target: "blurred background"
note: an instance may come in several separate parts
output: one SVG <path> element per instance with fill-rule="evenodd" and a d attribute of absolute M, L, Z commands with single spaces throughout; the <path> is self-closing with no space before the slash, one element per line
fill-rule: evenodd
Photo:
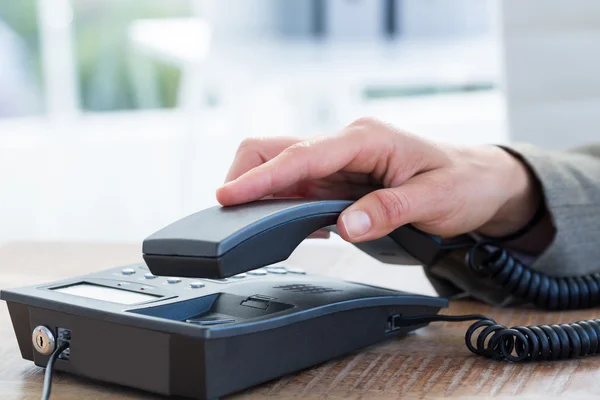
<path fill-rule="evenodd" d="M 525 141 L 549 148 L 563 148 L 599 138 L 600 107 L 600 2 L 579 0 L 51 0 L 0 0 L 0 242 L 27 240 L 68 241 L 140 242 L 144 237 L 173 220 L 216 203 L 213 192 L 222 183 L 239 141 L 248 136 L 309 135 L 336 131 L 359 116 L 375 116 L 428 137 L 459 143 L 498 143 Z"/>

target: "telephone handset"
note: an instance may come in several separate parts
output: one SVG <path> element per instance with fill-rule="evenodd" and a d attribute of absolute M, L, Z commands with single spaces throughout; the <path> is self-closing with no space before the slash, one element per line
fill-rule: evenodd
<path fill-rule="evenodd" d="M 353 201 L 333 200 L 275 199 L 258 201 L 233 207 L 213 207 L 188 216 L 164 228 L 147 238 L 143 244 L 143 256 L 152 274 L 204 278 L 224 278 L 287 259 L 293 251 L 305 238 L 318 229 L 327 228 L 335 232 L 335 224 L 340 213 L 350 205 Z M 600 303 L 600 273 L 579 277 L 553 277 L 527 267 L 493 242 L 475 242 L 469 235 L 447 240 L 425 233 L 411 226 L 402 226 L 381 239 L 354 245 L 364 252 L 386 263 L 430 265 L 451 251 L 458 249 L 468 250 L 467 263 L 474 273 L 493 282 L 509 294 L 524 301 L 549 310 L 561 310 L 594 307 Z M 407 325 L 421 322 L 478 320 L 466 332 L 466 345 L 473 353 L 490 358 L 513 361 L 574 358 L 600 352 L 600 319 L 557 325 L 504 327 L 487 316 L 475 315 L 457 316 L 427 315 L 403 319 Z M 471 341 L 476 333 L 475 346 Z"/>
<path fill-rule="evenodd" d="M 324 227 L 337 234 L 335 225 L 341 212 L 354 202 L 341 200 L 271 199 L 227 207 L 212 207 L 188 216 L 165 227 L 143 241 L 143 256 L 151 271 L 157 275 L 172 275 L 197 278 L 225 278 L 287 259 L 298 245 L 312 233 Z M 359 249 L 383 262 L 404 265 L 430 265 L 450 250 L 474 244 L 471 239 L 461 238 L 446 240 L 420 231 L 410 226 L 404 226 L 377 240 L 353 244 Z"/>

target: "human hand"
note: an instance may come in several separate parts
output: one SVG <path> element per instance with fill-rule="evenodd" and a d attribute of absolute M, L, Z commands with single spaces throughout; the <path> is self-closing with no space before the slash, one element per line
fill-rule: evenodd
<path fill-rule="evenodd" d="M 535 213 L 541 195 L 537 183 L 529 171 L 519 160 L 496 146 L 463 147 L 433 142 L 372 119 L 366 118 L 354 122 L 337 135 L 305 140 L 294 138 L 247 139 L 240 145 L 224 186 L 217 191 L 217 199 L 223 205 L 233 205 L 270 197 L 298 197 L 332 199 L 357 199 L 354 203 L 341 214 L 337 224 L 339 233 L 346 241 L 357 242 L 375 239 L 386 235 L 402 225 L 410 224 L 428 233 L 449 237 L 475 231 L 491 236 L 505 235 L 520 229 Z"/>

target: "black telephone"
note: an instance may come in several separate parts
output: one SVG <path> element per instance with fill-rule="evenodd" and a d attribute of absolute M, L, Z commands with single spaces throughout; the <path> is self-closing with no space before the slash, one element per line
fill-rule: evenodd
<path fill-rule="evenodd" d="M 206 278 L 224 278 L 286 259 L 303 239 L 316 230 L 334 225 L 340 213 L 353 202 L 337 200 L 262 200 L 257 202 L 231 207 L 215 207 L 194 214 L 170 225 L 146 239 L 143 244 L 144 259 L 152 272 L 158 275 L 175 272 L 179 276 Z M 491 280 L 509 294 L 523 301 L 548 310 L 562 310 L 595 307 L 600 303 L 600 273 L 579 277 L 553 277 L 527 267 L 493 242 L 477 242 L 467 236 L 446 240 L 425 233 L 410 226 L 403 226 L 381 239 L 355 245 L 361 250 L 382 261 L 389 263 L 430 265 L 451 250 L 469 248 L 467 262 L 470 268 L 480 276 Z M 418 322 L 477 320 L 466 333 L 466 345 L 472 352 L 489 358 L 513 361 L 574 358 L 600 352 L 600 319 L 557 325 L 505 327 L 482 315 L 456 316 L 431 315 L 411 318 L 406 324 Z M 472 337 L 479 331 L 474 347 Z M 267 248 L 271 251 L 260 251 Z"/>
<path fill-rule="evenodd" d="M 441 315 L 437 313 L 449 303 L 445 298 L 424 296 L 316 275 L 275 263 L 285 260 L 306 237 L 320 228 L 333 229 L 338 217 L 353 202 L 336 200 L 272 199 L 231 207 L 213 207 L 179 220 L 148 237 L 143 244 L 144 263 L 106 270 L 47 284 L 0 291 L 0 299 L 6 300 L 22 357 L 47 368 L 43 399 L 49 398 L 53 367 L 92 378 L 158 393 L 204 399 L 217 398 L 394 337 L 398 337 L 437 321 L 475 321 L 466 332 L 465 342 L 471 352 L 491 359 L 514 361 L 567 359 L 600 352 L 600 319 L 562 325 L 506 327 L 483 315 Z M 494 243 L 478 242 L 468 236 L 444 240 L 406 225 L 377 240 L 354 245 L 361 250 L 386 263 L 430 265 L 458 248 L 468 255 L 467 263 L 474 272 L 494 282 L 509 294 L 539 307 L 562 310 L 597 306 L 600 302 L 600 274 L 571 278 L 551 277 L 528 268 Z"/>

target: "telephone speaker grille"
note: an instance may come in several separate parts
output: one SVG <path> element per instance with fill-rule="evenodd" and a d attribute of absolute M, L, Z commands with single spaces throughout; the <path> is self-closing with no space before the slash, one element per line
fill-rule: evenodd
<path fill-rule="evenodd" d="M 288 285 L 276 286 L 275 289 L 280 289 L 288 291 L 306 294 L 320 294 L 337 292 L 341 292 L 341 290 L 337 290 L 332 288 L 325 287 L 308 284 L 290 284 Z"/>

